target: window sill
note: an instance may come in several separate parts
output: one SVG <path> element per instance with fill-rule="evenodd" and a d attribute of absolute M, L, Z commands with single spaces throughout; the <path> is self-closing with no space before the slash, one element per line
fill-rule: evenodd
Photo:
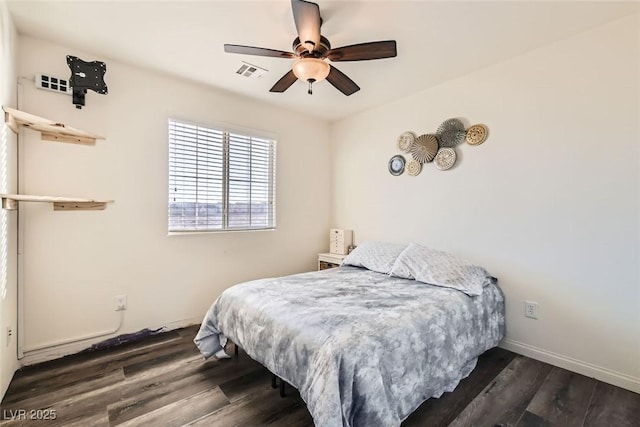
<path fill-rule="evenodd" d="M 183 231 L 170 231 L 166 234 L 169 236 L 177 236 L 200 235 L 212 235 L 216 234 L 239 233 L 264 232 L 276 231 L 276 228 L 261 228 L 259 229 L 241 229 L 235 230 L 231 229 L 227 230 L 205 230 Z"/>

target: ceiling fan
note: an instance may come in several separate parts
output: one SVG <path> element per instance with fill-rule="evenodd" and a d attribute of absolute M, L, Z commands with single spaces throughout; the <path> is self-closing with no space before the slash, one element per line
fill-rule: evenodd
<path fill-rule="evenodd" d="M 298 79 L 308 82 L 308 93 L 312 95 L 312 84 L 326 78 L 339 91 L 348 96 L 358 91 L 360 87 L 347 76 L 332 65 L 325 61 L 325 58 L 332 62 L 369 60 L 396 57 L 396 40 L 379 41 L 358 44 L 332 49 L 328 39 L 321 35 L 320 30 L 322 23 L 318 4 L 303 0 L 291 0 L 293 15 L 298 35 L 293 42 L 293 52 L 256 47 L 227 44 L 223 45 L 225 52 L 230 53 L 282 58 L 297 59 L 290 70 L 271 88 L 270 92 L 284 92 Z"/>

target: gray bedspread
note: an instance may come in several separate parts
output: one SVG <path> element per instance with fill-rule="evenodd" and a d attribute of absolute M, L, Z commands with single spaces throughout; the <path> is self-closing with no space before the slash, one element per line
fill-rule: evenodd
<path fill-rule="evenodd" d="M 224 291 L 209 309 L 194 341 L 206 358 L 221 350 L 227 337 L 244 349 L 248 355 L 299 390 L 317 426 L 323 427 L 344 426 L 397 426 L 426 399 L 450 391 L 473 370 L 479 354 L 497 345 L 504 335 L 504 296 L 496 284 L 488 284 L 480 296 L 470 297 L 456 290 L 432 286 L 412 280 L 402 279 L 356 267 L 342 267 L 327 270 L 248 282 L 234 286 Z"/>

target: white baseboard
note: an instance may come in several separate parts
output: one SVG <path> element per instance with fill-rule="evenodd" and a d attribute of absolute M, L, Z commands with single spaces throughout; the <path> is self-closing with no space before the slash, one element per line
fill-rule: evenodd
<path fill-rule="evenodd" d="M 595 365 L 563 355 L 556 353 L 514 340 L 506 338 L 498 345 L 502 348 L 561 368 L 587 376 L 640 394 L 640 378 L 635 377 Z"/>
<path fill-rule="evenodd" d="M 95 344 L 105 340 L 103 336 L 102 338 L 82 341 L 41 350 L 36 350 L 31 352 L 25 353 L 23 357 L 19 360 L 21 367 L 56 359 L 61 357 L 77 353 L 90 347 Z M 176 321 L 160 326 L 153 327 L 149 327 L 150 330 L 160 329 L 164 332 L 182 328 L 193 325 L 198 324 L 202 321 L 202 317 L 193 318 Z"/>

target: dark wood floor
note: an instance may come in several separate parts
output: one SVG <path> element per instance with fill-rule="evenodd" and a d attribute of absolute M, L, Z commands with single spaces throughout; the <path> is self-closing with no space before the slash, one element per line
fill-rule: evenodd
<path fill-rule="evenodd" d="M 11 426 L 33 425 L 52 426 L 226 426 L 312 426 L 313 422 L 302 400 L 294 389 L 288 387 L 288 397 L 282 398 L 271 387 L 269 372 L 241 352 L 237 359 L 204 362 L 192 342 L 196 329 L 192 327 L 155 336 L 136 343 L 90 353 L 76 355 L 26 368 L 16 374 L 2 403 L 2 425 Z M 402 426 L 460 426 L 568 427 L 577 426 L 640 427 L 640 395 L 500 349 L 493 349 L 481 356 L 477 367 L 453 392 L 425 402 L 404 422 Z M 48 416 L 54 420 L 32 420 Z"/>

